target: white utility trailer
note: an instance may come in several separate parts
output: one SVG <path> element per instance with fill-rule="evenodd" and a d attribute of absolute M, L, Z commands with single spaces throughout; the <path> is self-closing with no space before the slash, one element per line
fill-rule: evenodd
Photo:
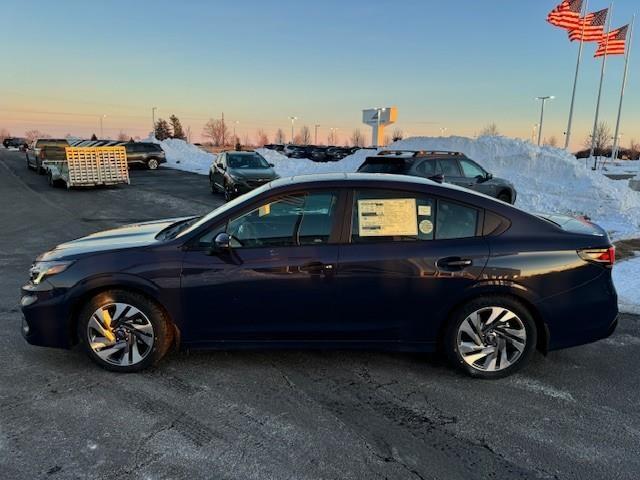
<path fill-rule="evenodd" d="M 110 146 L 108 147 L 65 147 L 64 159 L 58 158 L 46 159 L 44 163 L 50 185 L 54 186 L 64 183 L 67 188 L 105 185 L 130 184 L 129 177 L 126 150 L 124 146 Z"/>

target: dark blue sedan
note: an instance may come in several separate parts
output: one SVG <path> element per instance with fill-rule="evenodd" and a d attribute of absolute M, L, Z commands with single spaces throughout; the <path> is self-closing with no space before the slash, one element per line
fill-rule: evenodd
<path fill-rule="evenodd" d="M 558 216 L 535 216 L 505 203 L 465 189 L 413 177 L 373 174 L 337 174 L 276 180 L 230 202 L 202 217 L 165 220 L 120 227 L 65 243 L 41 255 L 33 265 L 29 282 L 22 288 L 23 336 L 33 345 L 69 348 L 79 343 L 96 363 L 110 370 L 130 373 L 157 363 L 170 348 L 362 348 L 428 352 L 441 349 L 455 365 L 472 376 L 491 378 L 506 376 L 524 366 L 537 348 L 542 352 L 591 342 L 609 336 L 616 327 L 617 297 L 610 275 L 615 253 L 606 232 L 587 220 Z"/>

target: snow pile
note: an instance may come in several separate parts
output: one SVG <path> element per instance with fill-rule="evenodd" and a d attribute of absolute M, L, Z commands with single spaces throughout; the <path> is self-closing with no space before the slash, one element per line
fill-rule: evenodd
<path fill-rule="evenodd" d="M 389 148 L 419 150 L 447 150 L 460 151 L 476 161 L 495 176 L 507 179 L 514 184 L 518 192 L 516 205 L 528 211 L 586 215 L 606 229 L 615 239 L 640 235 L 640 193 L 629 189 L 627 183 L 609 179 L 585 166 L 585 160 L 578 160 L 566 151 L 551 147 L 538 147 L 528 142 L 502 137 L 481 137 L 477 140 L 461 137 L 434 138 L 426 137 L 416 137 L 396 142 Z"/>
<path fill-rule="evenodd" d="M 619 298 L 619 307 L 622 312 L 631 313 L 640 315 L 640 256 L 637 256 L 632 259 L 616 263 L 613 269 L 613 279 Z"/>
<path fill-rule="evenodd" d="M 282 177 L 287 177 L 299 175 L 330 173 L 336 173 L 355 172 L 368 156 L 375 155 L 376 150 L 367 149 L 359 150 L 354 154 L 346 157 L 340 161 L 332 162 L 314 162 L 308 159 L 289 158 L 281 153 L 273 150 L 261 148 L 256 150 L 259 153 L 270 163 L 272 163 L 276 172 Z"/>
<path fill-rule="evenodd" d="M 166 155 L 167 163 L 164 165 L 177 169 L 200 174 L 208 175 L 210 166 L 216 157 L 215 155 L 204 151 L 198 147 L 183 140 L 177 139 L 168 139 L 160 141 L 154 138 L 150 138 L 144 141 L 147 141 L 160 144 Z"/>

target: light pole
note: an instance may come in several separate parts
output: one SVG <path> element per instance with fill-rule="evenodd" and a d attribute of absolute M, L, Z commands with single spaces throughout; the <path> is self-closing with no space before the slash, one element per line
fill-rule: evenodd
<path fill-rule="evenodd" d="M 299 118 L 295 116 L 289 116 L 289 118 L 291 121 L 291 144 L 295 143 L 294 142 L 294 122 Z"/>
<path fill-rule="evenodd" d="M 107 117 L 107 116 L 108 115 L 104 114 L 99 117 L 100 123 L 100 139 L 103 139 L 104 135 L 103 134 L 103 119 Z"/>
<path fill-rule="evenodd" d="M 554 99 L 556 97 L 552 96 L 538 96 L 540 97 L 536 97 L 536 99 L 541 101 L 541 112 L 539 126 L 538 135 L 538 139 L 537 143 L 539 147 L 540 146 L 542 138 L 543 125 L 544 115 L 544 110 L 545 102 L 548 100 Z"/>
<path fill-rule="evenodd" d="M 157 109 L 157 107 L 152 107 L 152 132 L 154 132 L 154 138 L 155 136 L 155 112 Z"/>
<path fill-rule="evenodd" d="M 375 109 L 377 113 L 376 116 L 377 121 L 376 132 L 376 147 L 377 149 L 380 145 L 380 120 L 382 112 L 386 111 L 386 108 L 382 107 L 376 107 Z"/>
<path fill-rule="evenodd" d="M 320 126 L 319 124 L 315 124 L 314 127 L 314 142 L 316 146 L 317 144 L 317 139 L 318 129 Z"/>
<path fill-rule="evenodd" d="M 448 129 L 446 128 L 448 127 L 442 127 L 440 128 L 441 136 L 445 137 L 444 136 L 445 134 Z"/>
<path fill-rule="evenodd" d="M 331 135 L 330 135 L 332 143 L 337 144 L 337 133 L 336 133 L 338 129 L 337 127 L 331 127 L 330 129 Z"/>

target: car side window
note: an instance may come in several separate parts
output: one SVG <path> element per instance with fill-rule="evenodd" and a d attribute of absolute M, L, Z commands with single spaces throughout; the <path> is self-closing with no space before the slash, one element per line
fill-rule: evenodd
<path fill-rule="evenodd" d="M 431 177 L 436 175 L 436 160 L 424 160 L 416 167 L 416 171 L 420 176 L 427 177 Z"/>
<path fill-rule="evenodd" d="M 338 196 L 336 192 L 311 192 L 280 197 L 251 210 L 229 221 L 225 230 L 231 237 L 232 248 L 280 247 L 309 245 L 318 245 L 328 243 L 332 229 Z"/>
<path fill-rule="evenodd" d="M 444 239 L 465 238 L 476 236 L 478 221 L 478 210 L 474 208 L 443 200 L 438 201 L 436 231 L 436 240 Z"/>
<path fill-rule="evenodd" d="M 355 191 L 352 216 L 351 243 L 374 243 L 430 240 L 434 239 L 434 228 L 435 200 L 426 195 L 408 192 L 363 189 Z"/>
<path fill-rule="evenodd" d="M 439 162 L 443 173 L 445 177 L 449 176 L 453 177 L 457 177 L 461 176 L 461 174 L 458 163 L 457 159 L 448 158 L 450 159 L 440 159 Z"/>
<path fill-rule="evenodd" d="M 479 176 L 485 177 L 485 173 L 479 166 L 472 162 L 468 160 L 460 160 L 460 164 L 462 168 L 464 176 L 468 178 L 475 178 Z"/>

